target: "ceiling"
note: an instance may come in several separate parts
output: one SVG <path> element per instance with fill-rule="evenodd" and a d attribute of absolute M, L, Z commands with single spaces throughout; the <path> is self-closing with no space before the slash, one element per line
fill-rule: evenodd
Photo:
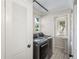
<path fill-rule="evenodd" d="M 47 8 L 49 12 L 52 11 L 58 10 L 61 9 L 61 10 L 64 9 L 68 9 L 68 8 L 72 9 L 73 5 L 73 0 L 35 0 L 37 1 L 46 8 Z M 36 3 L 34 1 L 33 6 L 35 11 L 36 10 L 43 13 L 45 13 L 47 12 Z"/>

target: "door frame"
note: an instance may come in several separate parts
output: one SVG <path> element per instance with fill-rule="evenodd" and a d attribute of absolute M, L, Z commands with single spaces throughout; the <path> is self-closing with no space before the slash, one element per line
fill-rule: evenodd
<path fill-rule="evenodd" d="M 6 59 L 6 0 L 1 0 L 1 4 L 2 2 L 1 7 L 1 13 L 2 11 L 1 15 L 2 19 L 1 17 L 1 59 Z"/>

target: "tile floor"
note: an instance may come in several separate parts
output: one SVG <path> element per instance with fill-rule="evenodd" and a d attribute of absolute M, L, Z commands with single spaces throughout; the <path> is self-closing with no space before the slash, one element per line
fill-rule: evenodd
<path fill-rule="evenodd" d="M 67 46 L 65 43 L 67 43 L 67 41 L 62 39 L 54 39 L 54 41 L 53 45 L 54 43 L 53 48 L 53 57 L 52 55 L 51 59 L 69 59 L 68 56 L 69 55 L 64 52 L 66 50 Z M 62 47 L 64 48 L 61 48 Z"/>

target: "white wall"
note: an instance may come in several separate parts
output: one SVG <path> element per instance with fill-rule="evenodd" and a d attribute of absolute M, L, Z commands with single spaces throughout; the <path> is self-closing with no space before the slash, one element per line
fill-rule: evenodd
<path fill-rule="evenodd" d="M 57 11 L 59 12 L 50 13 L 46 15 L 41 18 L 41 32 L 43 32 L 48 35 L 54 36 L 54 22 L 55 24 L 54 20 L 55 22 L 55 17 L 57 17 L 65 15 L 69 15 L 70 14 L 70 10 L 68 8 L 67 10 Z"/>
<path fill-rule="evenodd" d="M 41 25 L 41 32 L 42 32 L 48 35 L 54 35 L 54 22 L 53 24 L 54 21 L 53 16 L 49 14 L 41 18 L 41 23 L 40 21 Z"/>

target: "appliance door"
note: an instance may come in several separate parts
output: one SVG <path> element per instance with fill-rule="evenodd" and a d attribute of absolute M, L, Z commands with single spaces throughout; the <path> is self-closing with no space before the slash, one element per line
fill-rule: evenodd
<path fill-rule="evenodd" d="M 48 42 L 46 42 L 44 43 L 40 46 L 40 59 L 48 59 Z"/>
<path fill-rule="evenodd" d="M 40 48 L 39 45 L 35 43 L 33 45 L 33 59 L 39 59 L 39 54 L 40 50 L 39 52 Z"/>
<path fill-rule="evenodd" d="M 48 49 L 49 53 L 48 51 L 49 57 L 50 59 L 53 53 L 53 48 L 52 50 L 53 44 L 52 43 L 53 39 L 51 38 L 49 38 L 48 41 L 49 47 L 49 51 Z"/>

